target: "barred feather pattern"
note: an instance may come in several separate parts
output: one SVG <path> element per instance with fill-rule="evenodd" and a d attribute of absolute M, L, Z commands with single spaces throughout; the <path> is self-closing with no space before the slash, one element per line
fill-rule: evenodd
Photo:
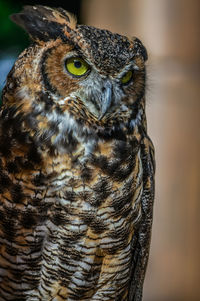
<path fill-rule="evenodd" d="M 12 18 L 27 30 L 36 43 L 24 51 L 19 57 L 9 75 L 3 93 L 3 104 L 0 114 L 0 292 L 0 301 L 49 301 L 74 300 L 140 301 L 142 297 L 142 288 L 148 259 L 151 233 L 154 190 L 154 149 L 146 129 L 145 104 L 145 58 L 144 50 L 140 51 L 138 40 L 131 41 L 116 34 L 112 40 L 110 32 L 82 26 L 77 28 L 74 19 L 62 9 L 53 10 L 45 6 L 28 7 L 19 15 Z M 113 85 L 113 95 L 117 100 L 114 108 L 101 119 L 84 104 L 89 94 L 83 94 L 83 88 L 77 80 L 69 77 L 63 80 L 65 75 L 60 63 L 61 53 L 76 51 L 77 47 L 83 47 L 78 51 L 84 51 L 84 47 L 88 47 L 89 31 L 93 34 L 102 35 L 109 47 L 120 41 L 132 52 L 137 54 L 134 61 L 138 69 L 133 82 L 122 91 Z M 94 66 L 95 72 L 101 67 L 102 80 L 95 78 L 93 88 L 105 80 L 105 74 L 121 72 L 121 66 L 115 65 L 115 56 L 108 70 L 104 69 L 100 62 Z M 50 24 L 44 38 L 38 33 L 39 27 L 31 26 L 36 19 L 41 28 Z M 91 64 L 95 62 L 94 49 L 86 51 L 88 57 L 92 56 Z M 79 44 L 75 47 L 68 41 L 70 35 L 74 42 Z M 131 54 L 126 56 L 126 60 L 133 59 Z M 51 32 L 51 26 L 56 27 L 55 32 Z M 71 29 L 65 29 L 71 24 Z"/>

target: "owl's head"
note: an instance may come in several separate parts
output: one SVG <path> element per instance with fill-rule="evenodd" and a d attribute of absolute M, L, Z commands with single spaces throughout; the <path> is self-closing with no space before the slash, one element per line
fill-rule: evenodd
<path fill-rule="evenodd" d="M 109 31 L 83 25 L 77 25 L 76 20 L 71 14 L 60 8 L 56 9 L 42 6 L 25 6 L 21 13 L 13 15 L 11 19 L 26 30 L 33 41 L 32 45 L 21 54 L 15 65 L 10 77 L 15 78 L 15 98 L 13 102 L 17 100 L 23 110 L 40 113 L 47 116 L 50 111 L 54 115 L 50 118 L 55 121 L 56 117 L 55 113 L 64 114 L 82 124 L 96 128 L 116 124 L 122 122 L 130 122 L 136 115 L 136 111 L 139 102 L 143 100 L 145 84 L 145 62 L 147 58 L 146 50 L 138 38 L 131 39 Z M 8 76 L 7 92 L 9 93 L 9 78 Z"/>

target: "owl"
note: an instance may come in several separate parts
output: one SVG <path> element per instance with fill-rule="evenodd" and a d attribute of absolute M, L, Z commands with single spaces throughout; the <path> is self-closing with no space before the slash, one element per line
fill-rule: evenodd
<path fill-rule="evenodd" d="M 2 96 L 2 104 L 0 117 L 0 300 L 31 301 L 100 301 L 142 301 L 142 289 L 148 259 L 151 233 L 154 190 L 154 149 L 151 141 L 147 134 L 145 111 L 145 63 L 147 59 L 147 52 L 139 39 L 126 37 L 109 31 L 83 25 L 78 25 L 74 16 L 61 8 L 54 9 L 40 5 L 36 6 L 25 6 L 21 13 L 12 15 L 11 19 L 26 30 L 30 36 L 32 43 L 18 58 L 8 76 Z"/>

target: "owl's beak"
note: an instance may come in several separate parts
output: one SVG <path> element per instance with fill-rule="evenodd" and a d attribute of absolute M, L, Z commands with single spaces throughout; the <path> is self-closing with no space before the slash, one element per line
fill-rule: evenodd
<path fill-rule="evenodd" d="M 113 90 L 112 85 L 110 81 L 107 81 L 104 86 L 101 99 L 100 108 L 100 114 L 98 119 L 101 120 L 103 118 L 110 107 L 112 102 L 113 93 L 112 90 Z"/>

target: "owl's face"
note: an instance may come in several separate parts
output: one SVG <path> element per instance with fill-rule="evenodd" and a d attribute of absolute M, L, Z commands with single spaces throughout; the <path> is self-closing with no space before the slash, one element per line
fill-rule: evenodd
<path fill-rule="evenodd" d="M 99 30 L 102 39 L 95 37 L 96 29 L 92 28 L 88 28 L 93 34 L 93 38 L 96 43 L 97 50 L 102 57 L 102 61 L 96 62 L 95 58 L 91 52 L 96 50 L 92 46 L 88 50 L 88 44 L 80 46 L 61 42 L 54 47 L 50 46 L 43 56 L 43 63 L 41 72 L 43 80 L 47 90 L 50 90 L 53 95 L 63 102 L 65 98 L 77 101 L 84 112 L 90 112 L 94 119 L 105 121 L 107 119 L 112 118 L 112 114 L 129 111 L 131 106 L 135 102 L 136 98 L 144 92 L 144 61 L 140 58 L 133 59 L 134 57 L 129 49 L 132 46 L 128 39 L 121 41 L 122 37 L 112 34 L 119 42 L 124 43 L 124 49 L 130 57 L 124 59 L 123 49 L 115 49 L 118 45 L 114 45 L 108 38 L 109 32 L 103 30 Z M 112 48 L 112 53 L 107 52 L 107 48 Z M 80 32 L 86 28 L 82 26 Z M 86 36 L 81 38 L 85 40 Z"/>
<path fill-rule="evenodd" d="M 75 19 L 67 12 L 60 8 L 55 10 L 47 7 L 39 6 L 32 7 L 26 6 L 23 12 L 12 16 L 12 20 L 26 29 L 35 43 L 21 55 L 15 65 L 12 76 L 15 76 L 17 82 L 15 94 L 21 107 L 27 112 L 32 111 L 41 115 L 37 118 L 37 123 L 48 123 L 44 119 L 51 115 L 50 121 L 60 123 L 60 115 L 64 114 L 79 123 L 97 128 L 107 127 L 133 120 L 136 103 L 143 99 L 145 83 L 145 62 L 147 58 L 146 50 L 137 38 L 130 39 L 126 37 L 106 31 L 83 25 L 77 25 Z M 42 121 L 41 116 L 45 116 Z"/>

